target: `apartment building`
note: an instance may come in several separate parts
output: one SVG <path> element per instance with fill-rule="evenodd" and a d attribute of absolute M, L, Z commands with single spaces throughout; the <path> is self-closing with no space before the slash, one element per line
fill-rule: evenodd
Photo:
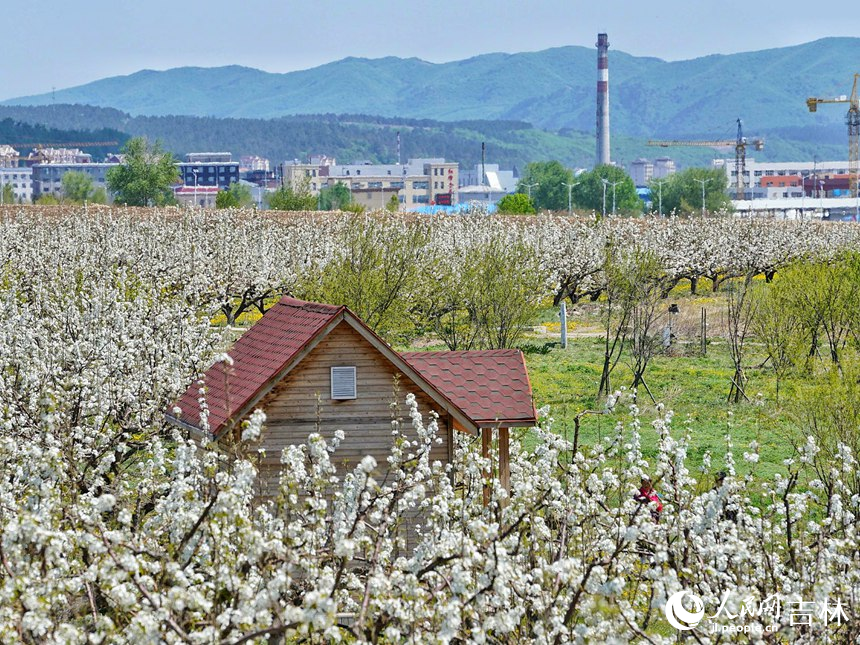
<path fill-rule="evenodd" d="M 676 172 L 676 165 L 673 159 L 669 157 L 659 157 L 654 160 L 651 179 L 660 179 L 665 178 Z"/>
<path fill-rule="evenodd" d="M 644 158 L 639 158 L 630 163 L 630 174 L 635 186 L 640 187 L 648 186 L 654 176 L 654 170 L 655 166 L 653 162 Z"/>
<path fill-rule="evenodd" d="M 351 190 L 354 201 L 369 208 L 377 208 L 381 202 L 387 203 L 391 195 L 396 195 L 403 211 L 412 207 L 431 204 L 450 205 L 458 203 L 459 173 L 459 163 L 448 162 L 441 158 L 411 159 L 405 164 L 374 164 L 367 162 L 339 165 L 332 158 L 318 157 L 307 163 L 292 162 L 283 165 L 283 183 L 297 188 L 305 187 L 313 194 L 318 194 L 323 188 L 340 183 L 347 185 Z"/>
<path fill-rule="evenodd" d="M 186 186 L 208 187 L 215 186 L 226 190 L 233 183 L 238 183 L 240 178 L 239 162 L 232 161 L 232 155 L 228 152 L 200 152 L 186 154 L 186 160 L 177 164 L 179 170 L 181 182 Z"/>
<path fill-rule="evenodd" d="M 7 185 L 11 186 L 13 193 L 15 203 L 31 203 L 33 194 L 32 189 L 32 168 L 26 167 L 0 167 L 0 199 L 2 199 L 3 188 Z"/>
<path fill-rule="evenodd" d="M 32 199 L 36 200 L 45 195 L 51 195 L 58 198 L 63 197 L 62 178 L 66 173 L 72 171 L 84 173 L 89 176 L 93 183 L 94 188 L 106 188 L 106 174 L 109 169 L 119 164 L 112 163 L 37 163 L 32 166 Z"/>

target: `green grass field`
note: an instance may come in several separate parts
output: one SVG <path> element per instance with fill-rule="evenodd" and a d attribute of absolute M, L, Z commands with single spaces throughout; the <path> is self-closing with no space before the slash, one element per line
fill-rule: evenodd
<path fill-rule="evenodd" d="M 725 342 L 715 341 L 709 345 L 707 355 L 657 355 L 646 372 L 646 381 L 656 400 L 674 413 L 672 434 L 677 438 L 689 431 L 691 438 L 689 454 L 691 468 L 698 468 L 706 451 L 712 454 L 712 470 L 720 470 L 726 450 L 725 436 L 729 434 L 732 438 L 738 472 L 745 473 L 749 466 L 741 457 L 754 439 L 760 444 L 761 460 L 755 466 L 757 473 L 764 476 L 783 470 L 783 460 L 791 455 L 791 439 L 798 434 L 787 406 L 777 406 L 775 399 L 775 379 L 768 368 L 748 369 L 748 393 L 753 403 L 731 404 L 727 402 L 733 369 Z M 526 355 L 536 406 L 550 405 L 555 431 L 572 437 L 575 415 L 584 410 L 601 410 L 604 402 L 596 400 L 602 361 L 602 338 L 579 337 L 571 339 L 566 350 L 554 346 L 548 354 L 531 353 Z M 612 415 L 588 415 L 582 419 L 580 442 L 586 448 L 613 433 L 618 420 L 627 423 L 630 419 L 628 405 L 619 405 Z M 632 374 L 623 357 L 613 373 L 613 390 L 631 386 Z M 647 422 L 642 426 L 642 440 L 646 458 L 654 458 L 658 435 Z M 637 402 L 643 418 L 650 421 L 658 412 L 647 393 L 640 391 Z M 761 357 L 752 355 L 750 363 L 761 363 Z M 787 391 L 783 384 L 781 397 L 785 402 Z"/>

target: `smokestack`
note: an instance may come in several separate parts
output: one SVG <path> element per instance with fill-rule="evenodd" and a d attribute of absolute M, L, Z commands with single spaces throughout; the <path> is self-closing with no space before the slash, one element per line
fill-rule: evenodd
<path fill-rule="evenodd" d="M 598 54 L 597 65 L 598 69 L 597 96 L 596 165 L 610 164 L 610 133 L 609 110 L 608 63 L 608 51 L 609 45 L 607 33 L 599 33 L 597 42 Z"/>

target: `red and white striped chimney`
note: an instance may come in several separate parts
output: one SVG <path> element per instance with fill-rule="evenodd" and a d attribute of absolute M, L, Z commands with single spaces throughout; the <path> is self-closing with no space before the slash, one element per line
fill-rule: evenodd
<path fill-rule="evenodd" d="M 597 98 L 596 165 L 610 164 L 610 138 L 608 68 L 608 51 L 609 45 L 607 33 L 599 33 L 597 42 L 598 54 L 597 65 L 598 69 Z"/>

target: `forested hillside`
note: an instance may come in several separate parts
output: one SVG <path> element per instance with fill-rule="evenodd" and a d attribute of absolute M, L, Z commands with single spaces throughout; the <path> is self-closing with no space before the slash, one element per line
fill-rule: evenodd
<path fill-rule="evenodd" d="M 0 119 L 19 121 L 22 134 L 3 132 L 0 141 L 66 141 L 116 139 L 118 130 L 129 135 L 161 140 L 167 149 L 178 155 L 191 151 L 226 150 L 236 155 L 257 154 L 276 162 L 306 158 L 308 154 L 326 154 L 347 162 L 364 159 L 380 162 L 395 162 L 397 131 L 401 134 L 402 158 L 434 156 L 455 160 L 468 167 L 480 162 L 481 142 L 487 143 L 487 161 L 507 168 L 522 167 L 530 161 L 556 159 L 572 167 L 589 167 L 593 164 L 594 140 L 592 133 L 572 130 L 545 131 L 520 121 L 461 121 L 453 122 L 360 115 L 309 115 L 264 119 L 241 119 L 185 116 L 135 117 L 115 109 L 73 105 L 54 105 L 37 107 L 0 106 Z M 786 130 L 785 138 L 769 137 L 765 150 L 755 155 L 762 159 L 790 159 L 818 157 L 838 158 L 844 155 L 841 128 L 835 133 L 820 127 L 820 136 L 808 136 L 802 131 Z M 731 156 L 732 150 L 674 148 L 670 150 L 650 147 L 641 139 L 616 135 L 613 139 L 613 157 L 623 164 L 641 156 L 652 158 L 669 153 L 681 165 L 708 164 L 713 157 Z M 87 131 L 106 128 L 103 135 L 74 133 L 66 136 L 38 137 L 23 134 L 31 126 L 22 124 L 37 124 L 58 130 Z"/>
<path fill-rule="evenodd" d="M 117 146 L 85 147 L 85 151 L 93 154 L 95 158 L 99 158 L 122 145 L 130 136 L 113 128 L 99 126 L 94 129 L 90 127 L 71 128 L 50 127 L 37 123 L 29 123 L 18 121 L 6 117 L 0 119 L 0 145 L 11 144 L 23 155 L 32 147 L 24 144 L 57 144 L 116 141 Z"/>

